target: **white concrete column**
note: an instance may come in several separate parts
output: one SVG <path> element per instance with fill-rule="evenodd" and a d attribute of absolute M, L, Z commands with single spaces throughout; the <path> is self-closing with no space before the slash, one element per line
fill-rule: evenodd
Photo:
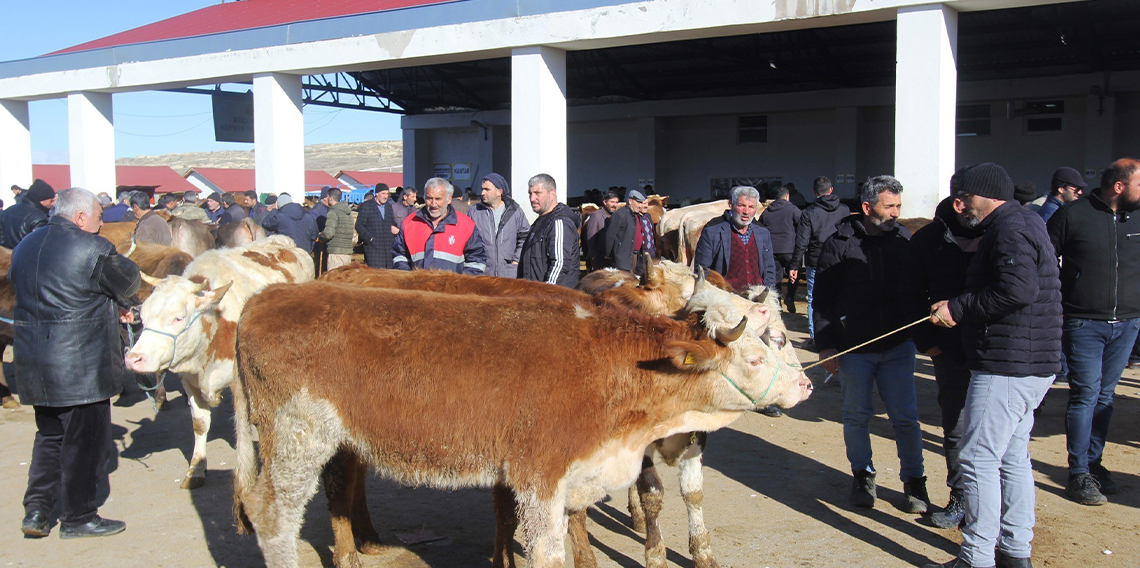
<path fill-rule="evenodd" d="M 511 185 L 513 194 L 520 203 L 526 203 L 527 180 L 535 174 L 546 173 L 555 179 L 559 201 L 565 202 L 569 185 L 567 172 L 566 51 L 547 47 L 536 46 L 514 49 L 512 55 L 512 90 L 511 113 L 512 136 Z M 536 215 L 527 207 L 522 207 L 532 222 Z"/>
<path fill-rule="evenodd" d="M 940 4 L 899 8 L 897 18 L 895 147 L 895 175 L 904 186 L 903 217 L 932 217 L 939 199 L 949 194 L 949 180 L 955 168 L 955 124 L 957 77 L 956 62 L 957 40 L 957 11 Z"/>
<path fill-rule="evenodd" d="M 33 180 L 29 110 L 28 103 L 24 101 L 0 100 L 0 195 L 5 207 L 12 205 L 15 200 L 10 188 L 14 184 L 26 189 Z"/>
<path fill-rule="evenodd" d="M 296 203 L 304 200 L 304 138 L 302 104 L 302 76 L 272 73 L 254 76 L 255 185 L 258 193 L 277 193 L 288 192 Z"/>
<path fill-rule="evenodd" d="M 71 186 L 84 188 L 94 193 L 106 192 L 112 196 L 116 194 L 115 152 L 112 98 L 111 93 L 81 92 L 68 94 L 70 172 Z"/>
<path fill-rule="evenodd" d="M 857 169 L 858 143 L 858 123 L 859 109 L 855 107 L 840 107 L 835 109 L 835 123 L 832 131 L 835 163 L 833 173 L 825 174 L 832 179 L 836 195 L 846 198 L 854 196 L 859 182 Z M 841 180 L 836 178 L 849 174 L 856 175 L 855 181 L 847 182 L 845 177 Z M 809 193 L 814 188 L 807 188 L 808 191 L 801 191 L 805 196 L 812 197 Z"/>

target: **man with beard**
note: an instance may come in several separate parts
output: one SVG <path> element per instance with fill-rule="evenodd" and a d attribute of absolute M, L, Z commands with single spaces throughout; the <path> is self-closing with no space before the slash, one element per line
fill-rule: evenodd
<path fill-rule="evenodd" d="M 938 204 L 933 221 L 916 232 L 911 240 L 915 268 L 918 274 L 917 284 L 925 303 L 930 304 L 957 296 L 965 290 L 966 271 L 984 232 L 980 229 L 965 226 L 963 213 L 965 205 L 958 195 L 965 167 L 951 178 L 951 195 Z M 961 435 L 959 418 L 965 403 L 970 374 L 962 344 L 960 328 L 951 329 L 925 324 L 915 331 L 915 348 L 931 357 L 937 386 L 943 433 L 943 451 L 947 466 L 947 485 L 951 489 L 948 506 L 930 516 L 931 523 L 941 528 L 958 528 L 964 517 L 964 498 L 958 451 Z"/>
<path fill-rule="evenodd" d="M 483 275 L 486 268 L 486 255 L 484 246 L 473 220 L 468 216 L 453 209 L 451 205 L 454 188 L 447 180 L 438 177 L 429 179 L 425 185 L 425 204 L 423 208 L 406 218 L 393 246 L 393 268 L 400 270 L 436 269 L 472 275 Z"/>
<path fill-rule="evenodd" d="M 528 180 L 528 198 L 533 211 L 538 214 L 524 243 L 520 255 L 519 276 L 523 279 L 543 282 L 575 289 L 579 281 L 580 251 L 577 237 L 580 221 L 578 215 L 558 200 L 555 179 L 547 174 L 539 173 Z"/>
<path fill-rule="evenodd" d="M 530 229 L 529 222 L 519 206 L 512 198 L 510 186 L 502 175 L 495 173 L 490 173 L 481 180 L 480 202 L 469 209 L 469 215 L 475 223 L 478 231 L 487 251 L 487 269 L 485 273 L 490 276 L 513 278 L 518 278 L 518 265 L 522 248 Z"/>
<path fill-rule="evenodd" d="M 755 222 L 760 196 L 757 189 L 747 186 L 733 187 L 730 194 L 730 207 L 723 215 L 708 222 L 703 229 L 694 256 L 695 264 L 707 270 L 718 271 L 737 291 L 744 291 L 754 285 L 765 285 L 773 288 L 778 287 L 779 277 L 769 230 Z"/>
<path fill-rule="evenodd" d="M 648 213 L 647 197 L 637 189 L 628 191 L 627 207 L 616 210 L 605 224 L 605 254 L 608 265 L 621 270 L 632 272 L 637 275 L 643 274 L 645 269 L 644 254 L 648 254 L 651 258 L 656 256 L 656 248 L 654 240 L 654 228 Z"/>
<path fill-rule="evenodd" d="M 850 215 L 850 211 L 847 206 L 840 203 L 838 196 L 833 194 L 833 184 L 829 178 L 820 176 L 814 180 L 813 191 L 816 197 L 815 201 L 802 212 L 801 219 L 796 229 L 796 240 L 789 273 L 789 279 L 794 280 L 798 278 L 799 267 L 803 266 L 806 283 L 807 305 L 807 315 L 811 348 L 815 348 L 814 344 L 815 330 L 812 304 L 814 295 L 816 271 L 820 250 L 823 244 L 835 231 L 838 223 Z"/>
<path fill-rule="evenodd" d="M 959 453 L 965 508 L 962 548 L 956 558 L 943 564 L 929 564 L 923 568 L 967 568 L 996 566 L 1007 568 L 1029 568 L 1035 517 L 1035 489 L 1028 446 L 1036 409 L 1060 368 L 1061 324 L 1061 285 L 1055 256 L 1040 216 L 1014 201 L 1014 184 L 1003 168 L 990 162 L 971 167 L 962 174 L 960 191 L 966 225 L 986 231 L 967 270 L 964 292 L 947 301 L 939 301 L 930 307 L 931 323 L 949 328 L 961 326 L 962 342 L 971 373 L 965 404 L 960 419 L 961 438 Z"/>
<path fill-rule="evenodd" d="M 914 286 L 909 231 L 897 223 L 901 210 L 903 186 L 892 176 L 877 176 L 867 181 L 861 195 L 862 215 L 841 221 L 834 235 L 824 243 L 819 255 L 813 314 L 820 361 L 914 322 L 923 312 Z M 876 500 L 876 486 L 869 429 L 870 419 L 875 415 L 872 394 L 876 387 L 885 406 L 894 431 L 905 500 L 899 507 L 907 513 L 925 513 L 929 506 L 924 473 L 921 430 L 918 421 L 914 376 L 916 347 L 906 333 L 893 333 L 853 352 L 822 363 L 829 372 L 840 376 L 843 400 L 843 434 L 853 478 L 850 501 L 854 507 L 872 508 Z"/>
<path fill-rule="evenodd" d="M 591 271 L 601 269 L 607 266 L 604 249 L 606 225 L 611 216 L 617 209 L 620 203 L 618 195 L 612 190 L 608 190 L 602 194 L 601 208 L 590 215 L 584 225 L 582 243 L 583 254 L 586 259 L 587 269 Z"/>
<path fill-rule="evenodd" d="M 1037 211 L 1044 221 L 1048 222 L 1052 215 L 1063 206 L 1080 198 L 1086 186 L 1081 174 L 1072 167 L 1060 167 L 1053 175 L 1049 190 L 1044 202 Z"/>
<path fill-rule="evenodd" d="M 37 178 L 31 185 L 28 190 L 22 193 L 16 204 L 3 211 L 0 215 L 0 232 L 0 245 L 12 250 L 25 237 L 35 229 L 48 224 L 48 214 L 56 201 L 56 193 L 50 185 Z"/>
<path fill-rule="evenodd" d="M 1113 409 L 1114 392 L 1136 340 L 1140 323 L 1140 215 L 1134 214 L 1140 201 L 1140 162 L 1129 157 L 1115 162 L 1104 171 L 1099 189 L 1087 197 L 1062 206 L 1048 221 L 1048 233 L 1056 253 L 1062 258 L 1061 275 L 1064 319 L 1062 344 L 1069 370 L 1069 399 L 1066 417 L 1069 476 L 1065 494 L 1075 502 L 1086 505 L 1099 505 L 1107 502 L 1105 495 L 1117 493 L 1117 486 L 1102 463 L 1105 440 Z"/>

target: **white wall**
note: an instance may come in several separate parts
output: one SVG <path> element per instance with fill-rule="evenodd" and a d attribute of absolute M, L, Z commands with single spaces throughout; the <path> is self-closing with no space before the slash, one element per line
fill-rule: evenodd
<path fill-rule="evenodd" d="M 637 170 L 638 134 L 636 121 L 632 120 L 614 121 L 571 122 L 568 126 L 568 173 L 572 186 L 568 186 L 566 195 L 577 196 L 592 188 L 597 188 L 603 191 L 612 186 L 637 187 L 639 178 Z M 565 180 L 556 180 L 561 190 Z"/>

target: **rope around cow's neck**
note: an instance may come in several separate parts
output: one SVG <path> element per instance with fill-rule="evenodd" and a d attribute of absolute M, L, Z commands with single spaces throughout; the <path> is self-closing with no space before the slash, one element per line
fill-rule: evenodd
<path fill-rule="evenodd" d="M 911 323 L 867 341 L 831 356 L 811 364 L 803 367 L 803 372 L 811 368 L 863 347 L 889 336 L 900 332 L 930 320 L 930 316 L 928 315 Z"/>

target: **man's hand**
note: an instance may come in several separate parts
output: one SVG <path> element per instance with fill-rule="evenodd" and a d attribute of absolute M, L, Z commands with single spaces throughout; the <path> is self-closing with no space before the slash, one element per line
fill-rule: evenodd
<path fill-rule="evenodd" d="M 931 312 L 930 319 L 931 323 L 935 325 L 947 328 L 951 328 L 957 325 L 957 324 L 950 312 L 948 306 L 948 301 L 944 300 L 936 303 L 930 307 Z"/>
<path fill-rule="evenodd" d="M 924 353 L 929 357 L 936 357 L 942 354 L 941 348 L 934 346 Z"/>
<path fill-rule="evenodd" d="M 830 373 L 834 375 L 838 374 L 840 367 L 839 362 L 839 358 L 836 358 L 829 361 L 822 363 L 822 366 Z M 818 359 L 822 361 L 837 354 L 839 352 L 835 349 L 827 349 L 818 353 Z"/>
<path fill-rule="evenodd" d="M 120 308 L 119 311 L 119 318 L 121 323 L 131 324 L 135 323 L 135 316 L 133 310 Z"/>
<path fill-rule="evenodd" d="M 396 226 L 391 226 L 390 229 L 392 234 L 394 235 L 398 235 L 400 231 Z"/>
<path fill-rule="evenodd" d="M 797 280 L 799 271 L 794 269 L 789 271 L 788 276 L 790 282 L 794 282 Z"/>

